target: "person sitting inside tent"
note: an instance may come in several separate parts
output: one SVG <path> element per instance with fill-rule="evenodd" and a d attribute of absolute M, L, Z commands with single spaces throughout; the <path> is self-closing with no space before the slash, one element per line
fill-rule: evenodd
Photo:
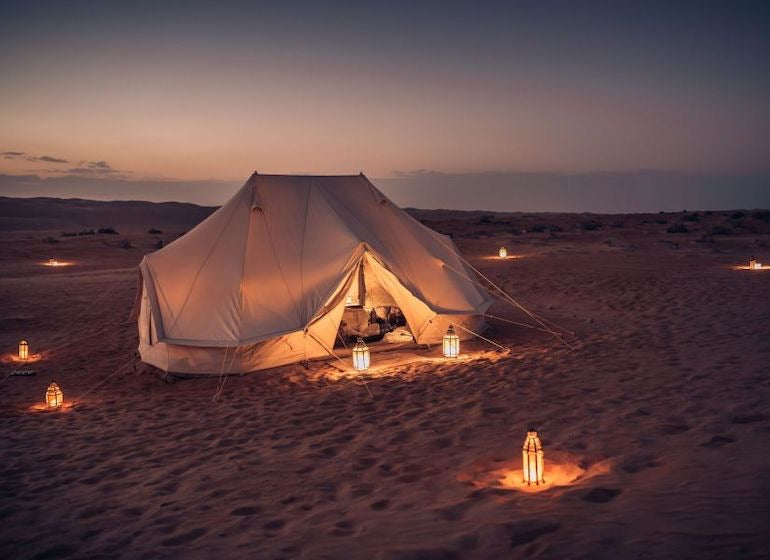
<path fill-rule="evenodd" d="M 340 326 L 340 332 L 343 338 L 354 341 L 359 337 L 369 340 L 380 340 L 384 334 L 390 330 L 389 326 L 386 321 L 380 320 L 374 310 L 368 311 L 364 308 L 360 306 L 346 307 Z"/>

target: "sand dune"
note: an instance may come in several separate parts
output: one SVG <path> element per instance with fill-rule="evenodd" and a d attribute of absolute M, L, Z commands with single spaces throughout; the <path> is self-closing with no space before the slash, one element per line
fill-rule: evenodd
<path fill-rule="evenodd" d="M 372 397 L 355 376 L 342 375 L 338 363 L 320 362 L 227 379 L 219 402 L 212 401 L 218 378 L 163 382 L 149 369 L 135 364 L 136 327 L 127 320 L 136 286 L 133 266 L 161 237 L 170 242 L 176 233 L 148 235 L 144 223 L 120 235 L 67 238 L 55 245 L 40 242 L 47 233 L 12 232 L 2 237 L 0 342 L 6 355 L 0 387 L 0 497 L 0 556 L 11 558 L 351 558 L 355 559 L 554 558 L 761 558 L 770 556 L 770 274 L 733 269 L 752 253 L 770 263 L 770 234 L 764 221 L 744 218 L 748 229 L 709 238 L 710 228 L 731 218 L 718 213 L 689 224 L 690 234 L 670 234 L 665 230 L 682 216 L 625 216 L 515 215 L 484 220 L 477 215 L 425 212 L 421 217 L 431 226 L 452 234 L 471 263 L 532 309 L 575 333 L 571 350 L 543 332 L 493 320 L 487 336 L 511 349 L 507 354 L 480 340 L 463 346 L 463 358 L 447 363 L 433 350 L 408 349 L 374 356 L 379 365 L 366 380 Z M 546 478 L 550 462 L 586 472 L 578 479 L 534 494 L 505 488 L 497 474 L 518 469 L 526 426 L 537 426 L 545 448 Z M 85 393 L 76 408 L 52 413 L 35 411 L 50 378 L 58 381 L 68 401 Z M 27 366 L 36 376 L 8 377 L 21 367 L 8 356 L 22 336 L 43 359 Z M 491 312 L 509 320 L 532 322 L 509 306 L 498 302 Z M 38 264 L 54 254 L 77 265 L 54 270 Z M 521 259 L 486 259 L 502 244 Z M 563 230 L 520 234 L 542 220 Z M 579 226 L 590 218 L 601 224 L 593 230 Z M 126 368 L 101 386 L 96 386 L 121 365 Z M 134 247 L 121 249 L 116 242 L 126 236 Z"/>

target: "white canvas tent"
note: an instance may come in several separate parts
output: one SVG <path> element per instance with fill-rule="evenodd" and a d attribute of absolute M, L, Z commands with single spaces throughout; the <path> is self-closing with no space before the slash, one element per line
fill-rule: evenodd
<path fill-rule="evenodd" d="M 142 260 L 138 309 L 139 349 L 143 361 L 169 372 L 200 374 L 253 371 L 330 355 L 349 296 L 368 306 L 397 305 L 418 343 L 439 343 L 450 323 L 476 331 L 483 329 L 483 314 L 492 302 L 488 294 L 470 279 L 474 277 L 458 257 L 452 240 L 422 225 L 386 198 L 363 176 L 300 176 L 262 175 L 255 173 L 228 202 L 188 233 Z M 462 339 L 470 336 L 465 330 L 457 329 Z"/>

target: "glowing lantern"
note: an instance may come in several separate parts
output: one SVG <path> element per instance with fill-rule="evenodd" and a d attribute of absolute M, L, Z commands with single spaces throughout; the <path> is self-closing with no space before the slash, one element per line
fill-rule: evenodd
<path fill-rule="evenodd" d="M 523 469 L 523 482 L 530 486 L 544 484 L 543 473 L 543 469 L 544 465 L 542 444 L 534 428 L 530 427 L 528 431 L 523 447 L 522 455 Z"/>
<path fill-rule="evenodd" d="M 63 394 L 61 390 L 56 383 L 52 381 L 48 387 L 46 393 L 46 403 L 49 408 L 60 408 L 63 403 Z"/>
<path fill-rule="evenodd" d="M 368 348 L 361 337 L 359 337 L 352 351 L 353 363 L 354 369 L 358 371 L 366 371 L 370 365 L 370 353 Z"/>
<path fill-rule="evenodd" d="M 506 258 L 507 258 L 508 252 L 507 254 L 507 249 L 504 247 L 500 247 L 499 250 L 499 257 L 503 259 Z"/>
<path fill-rule="evenodd" d="M 450 325 L 446 333 L 443 337 L 443 355 L 447 358 L 455 358 L 459 356 L 460 342 L 459 337 L 455 332 L 452 325 Z"/>
<path fill-rule="evenodd" d="M 24 339 L 19 342 L 18 354 L 19 360 L 27 360 L 29 355 L 28 344 Z"/>
<path fill-rule="evenodd" d="M 749 269 L 755 269 L 756 267 L 757 262 L 753 255 L 750 259 L 749 264 Z"/>
<path fill-rule="evenodd" d="M 762 264 L 758 262 L 755 262 L 754 265 L 754 269 L 762 269 Z"/>

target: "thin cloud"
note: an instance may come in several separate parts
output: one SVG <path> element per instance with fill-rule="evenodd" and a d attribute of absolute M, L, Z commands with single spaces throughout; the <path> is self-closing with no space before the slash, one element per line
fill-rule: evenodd
<path fill-rule="evenodd" d="M 12 159 L 25 155 L 25 153 L 23 152 L 9 151 L 1 152 L 5 159 Z"/>
<path fill-rule="evenodd" d="M 118 170 L 115 170 L 108 167 L 77 167 L 69 169 L 67 173 L 73 174 L 90 175 L 111 174 L 118 173 Z"/>
<path fill-rule="evenodd" d="M 68 160 L 60 158 L 53 157 L 53 156 L 44 155 L 34 159 L 45 162 L 56 163 L 68 163 Z"/>

